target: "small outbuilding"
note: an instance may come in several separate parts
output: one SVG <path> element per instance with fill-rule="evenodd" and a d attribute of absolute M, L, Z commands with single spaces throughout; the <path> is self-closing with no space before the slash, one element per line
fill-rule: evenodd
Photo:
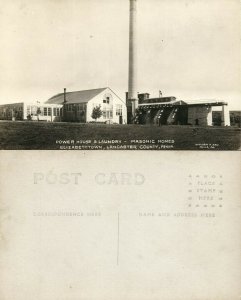
<path fill-rule="evenodd" d="M 61 121 L 62 109 L 62 105 L 56 104 L 42 104 L 38 102 L 34 103 L 19 102 L 17 103 L 13 103 L 0 105 L 0 120 L 4 120 L 21 121 L 25 120 L 34 121 L 40 121 L 57 122 Z"/>

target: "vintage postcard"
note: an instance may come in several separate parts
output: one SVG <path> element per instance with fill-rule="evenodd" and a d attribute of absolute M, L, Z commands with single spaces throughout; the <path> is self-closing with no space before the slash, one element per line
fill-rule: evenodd
<path fill-rule="evenodd" d="M 0 148 L 12 150 L 192 150 L 240 150 L 241 95 L 240 88 L 241 75 L 240 68 L 240 0 L 183 0 L 179 1 L 155 0 L 106 0 L 99 2 L 95 0 L 32 0 L 31 4 L 21 0 L 13 0 L 9 2 L 1 1 L 1 21 L 0 30 L 3 44 L 0 50 L 1 76 L 0 105 Z"/>
<path fill-rule="evenodd" d="M 0 50 L 0 256 L 0 300 L 13 300 L 235 300 L 241 297 L 241 228 L 240 224 L 241 140 L 241 67 L 241 47 L 240 0 L 29 0 L 0 1 L 0 30 L 2 44 Z"/>
<path fill-rule="evenodd" d="M 207 300 L 235 300 L 240 298 L 241 232 L 240 215 L 240 152 L 198 152 L 189 152 L 165 151 L 161 152 L 127 151 L 90 151 L 86 152 L 54 151 L 2 151 L 0 164 L 1 200 L 1 272 L 0 299 L 15 300 L 69 300 L 84 299 L 102 300 L 123 299 L 150 300 L 154 299 L 175 300 Z"/>

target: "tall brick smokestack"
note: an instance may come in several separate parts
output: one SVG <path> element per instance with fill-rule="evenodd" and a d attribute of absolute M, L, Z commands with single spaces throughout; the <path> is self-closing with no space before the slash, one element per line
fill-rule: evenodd
<path fill-rule="evenodd" d="M 129 27 L 129 67 L 128 88 L 128 99 L 132 104 L 132 116 L 134 116 L 135 112 L 136 109 L 138 105 L 137 84 L 137 59 L 136 55 L 137 49 L 136 25 L 137 4 L 137 0 L 130 0 L 130 6 Z"/>

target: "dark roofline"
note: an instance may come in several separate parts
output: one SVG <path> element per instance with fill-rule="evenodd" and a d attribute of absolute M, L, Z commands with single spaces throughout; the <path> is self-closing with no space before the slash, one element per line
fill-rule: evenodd
<path fill-rule="evenodd" d="M 226 102 L 220 102 L 212 103 L 209 102 L 205 103 L 198 103 L 194 104 L 190 103 L 187 103 L 188 106 L 219 106 L 228 105 L 228 103 Z"/>
<path fill-rule="evenodd" d="M 213 106 L 218 106 L 229 105 L 225 102 L 207 103 L 198 103 L 194 104 L 186 103 L 181 104 L 169 102 L 161 102 L 157 103 L 141 103 L 138 105 L 142 107 L 145 106 L 165 106 L 170 107 L 191 106 L 204 106 L 208 107 Z M 181 101 L 183 100 L 179 100 L 177 101 Z"/>
<path fill-rule="evenodd" d="M 170 98 L 175 98 L 176 100 L 176 96 L 164 96 L 160 97 L 151 97 L 145 100 L 157 99 L 161 99 Z"/>
<path fill-rule="evenodd" d="M 103 87 L 105 88 L 101 88 L 89 89 L 76 91 L 66 92 L 66 95 L 71 94 L 69 93 L 83 92 L 98 90 L 103 90 L 101 91 L 100 92 L 100 93 L 105 90 L 108 89 L 125 105 L 126 105 L 126 102 L 121 99 L 110 87 Z M 46 102 L 50 100 L 60 96 L 65 94 L 63 93 L 65 92 L 61 93 L 60 93 L 53 96 L 46 101 Z M 68 99 L 66 103 L 67 105 L 68 103 Z M 86 103 L 89 101 L 84 102 Z M 71 103 L 74 104 L 74 102 Z"/>
<path fill-rule="evenodd" d="M 10 103 L 0 104 L 0 106 L 13 105 L 19 104 L 23 104 L 27 103 L 23 101 L 21 102 L 16 102 Z"/>
<path fill-rule="evenodd" d="M 66 95 L 71 93 L 82 92 L 97 90 L 103 90 L 108 88 L 109 87 L 105 87 L 103 88 L 98 88 L 92 89 L 80 90 L 76 91 L 66 92 Z M 64 92 L 60 93 L 59 93 L 53 96 L 47 100 L 47 101 L 52 99 L 61 95 L 64 95 Z"/>
<path fill-rule="evenodd" d="M 106 87 L 109 89 L 113 92 L 114 95 L 115 93 L 115 97 L 116 95 L 118 99 L 119 98 L 126 106 L 126 102 L 121 99 L 110 87 Z"/>

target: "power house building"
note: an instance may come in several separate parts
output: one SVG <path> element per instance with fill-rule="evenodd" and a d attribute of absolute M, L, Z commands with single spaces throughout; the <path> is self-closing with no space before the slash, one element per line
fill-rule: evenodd
<path fill-rule="evenodd" d="M 167 97 L 149 98 L 149 93 L 144 93 L 142 94 L 138 94 L 138 104 L 137 109 L 135 115 L 133 119 L 133 123 L 140 124 L 167 125 L 191 125 L 210 126 L 215 125 L 213 118 L 213 108 L 217 107 L 221 108 L 220 117 L 220 126 L 230 126 L 230 116 L 228 106 L 226 102 L 218 100 L 193 100 L 189 101 L 185 100 L 177 100 L 174 96 Z"/>

